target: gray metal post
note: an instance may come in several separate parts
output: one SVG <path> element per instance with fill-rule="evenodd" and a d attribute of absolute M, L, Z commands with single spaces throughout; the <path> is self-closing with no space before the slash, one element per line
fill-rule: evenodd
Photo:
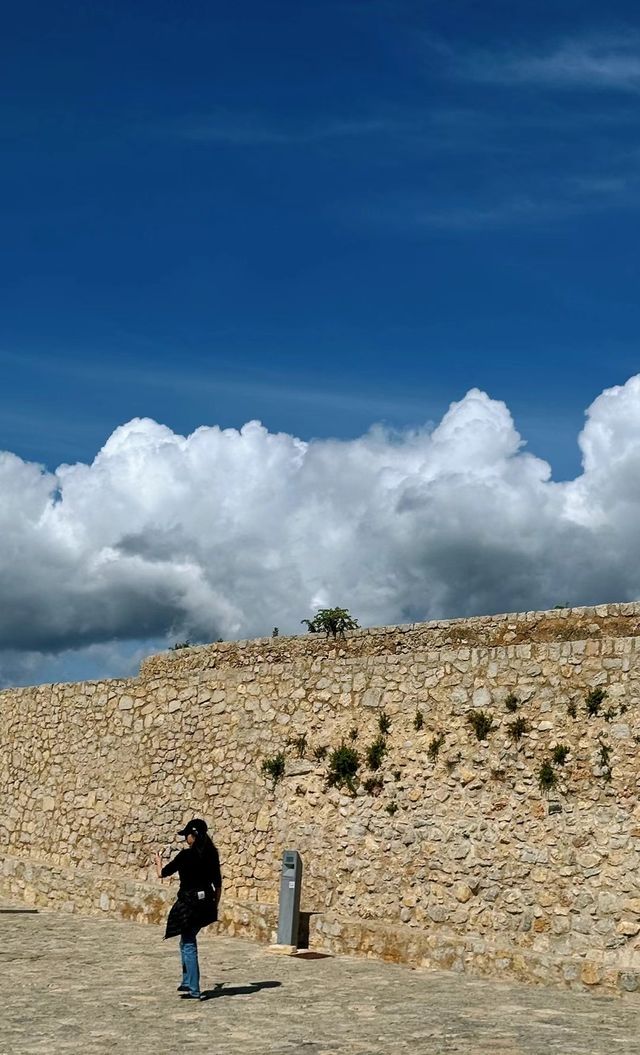
<path fill-rule="evenodd" d="M 302 860 L 298 852 L 294 850 L 285 850 L 283 854 L 280 888 L 278 931 L 277 940 L 279 945 L 297 946 L 302 874 Z"/>

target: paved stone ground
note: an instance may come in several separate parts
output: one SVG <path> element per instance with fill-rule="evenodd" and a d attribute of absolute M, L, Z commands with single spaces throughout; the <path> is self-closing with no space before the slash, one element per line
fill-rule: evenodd
<path fill-rule="evenodd" d="M 163 943 L 158 927 L 41 913 L 6 912 L 0 912 L 0 1055 L 95 1055 L 112 1051 L 128 1055 L 350 1055 L 619 1055 L 640 1055 L 640 1001 L 520 986 L 346 958 L 294 959 L 276 955 L 248 941 L 208 936 L 199 943 L 204 988 L 212 994 L 205 1003 L 182 1001 L 175 991 L 179 973 L 177 941 Z"/>

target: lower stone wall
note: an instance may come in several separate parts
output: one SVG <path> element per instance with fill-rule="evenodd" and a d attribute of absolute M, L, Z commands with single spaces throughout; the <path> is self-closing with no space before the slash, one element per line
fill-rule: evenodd
<path fill-rule="evenodd" d="M 21 901 L 28 906 L 89 916 L 104 916 L 154 925 L 163 925 L 176 893 L 177 885 L 174 881 L 141 882 L 120 877 L 96 874 L 76 868 L 68 869 L 53 866 L 47 863 L 0 855 L 0 896 Z M 276 941 L 277 923 L 277 906 L 251 901 L 244 903 L 225 897 L 222 903 L 218 929 L 232 936 L 245 936 L 261 942 L 272 943 Z"/>
<path fill-rule="evenodd" d="M 597 951 L 587 956 L 569 955 L 564 959 L 544 959 L 533 950 L 515 949 L 509 935 L 492 940 L 477 934 L 461 934 L 441 928 L 436 932 L 410 930 L 406 926 L 340 918 L 328 913 L 302 913 L 300 945 L 321 952 L 366 957 L 428 969 L 464 972 L 482 976 L 503 976 L 538 985 L 601 989 L 620 994 L 640 993 L 640 972 L 631 952 L 621 956 L 618 951 Z M 85 915 L 106 916 L 158 926 L 158 938 L 177 889 L 174 884 L 141 882 L 94 875 L 79 869 L 67 870 L 37 862 L 5 857 L 0 859 L 0 896 L 19 900 L 30 906 Z M 242 902 L 223 898 L 218 925 L 202 933 L 207 939 L 219 932 L 272 945 L 277 940 L 277 905 L 250 901 Z"/>

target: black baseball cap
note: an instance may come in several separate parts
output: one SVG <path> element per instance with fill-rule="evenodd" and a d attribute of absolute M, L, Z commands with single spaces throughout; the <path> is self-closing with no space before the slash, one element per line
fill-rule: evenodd
<path fill-rule="evenodd" d="M 199 818 L 194 818 L 188 822 L 182 830 L 178 831 L 177 835 L 185 837 L 189 834 L 202 837 L 207 834 L 208 827 L 205 821 Z"/>

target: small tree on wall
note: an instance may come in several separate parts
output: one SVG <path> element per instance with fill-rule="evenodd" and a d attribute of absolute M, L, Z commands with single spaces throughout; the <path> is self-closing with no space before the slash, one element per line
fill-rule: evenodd
<path fill-rule="evenodd" d="M 344 636 L 346 631 L 358 629 L 359 625 L 356 619 L 352 618 L 348 610 L 337 607 L 333 608 L 319 609 L 313 619 L 302 619 L 301 623 L 306 624 L 309 632 L 314 633 L 320 633 L 324 632 L 327 637 L 333 636 L 334 640 L 338 636 Z"/>

